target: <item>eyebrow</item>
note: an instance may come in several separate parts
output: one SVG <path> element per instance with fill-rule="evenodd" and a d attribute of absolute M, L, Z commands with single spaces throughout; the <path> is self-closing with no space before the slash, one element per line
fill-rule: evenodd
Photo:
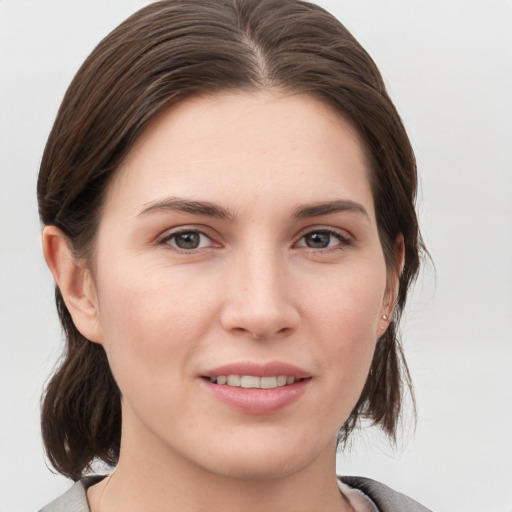
<path fill-rule="evenodd" d="M 152 202 L 146 204 L 138 216 L 142 216 L 157 211 L 170 211 L 180 213 L 184 213 L 217 218 L 223 220 L 231 221 L 235 219 L 235 214 L 227 209 L 214 203 L 207 201 L 197 201 L 174 197 L 170 197 Z M 292 218 L 303 219 L 343 212 L 351 212 L 361 214 L 369 219 L 368 213 L 362 204 L 350 200 L 340 199 L 339 200 L 327 201 L 316 203 L 311 203 L 299 206 L 294 209 L 291 216 Z"/>
<path fill-rule="evenodd" d="M 235 216 L 232 212 L 216 204 L 206 201 L 197 201 L 174 197 L 170 197 L 145 204 L 143 209 L 137 216 L 142 216 L 157 211 L 170 211 L 180 213 L 185 213 L 198 215 L 212 217 L 224 220 L 233 220 Z"/>
<path fill-rule="evenodd" d="M 369 219 L 369 214 L 363 205 L 354 201 L 342 199 L 337 200 L 323 202 L 307 204 L 298 206 L 294 211 L 292 215 L 294 218 L 303 219 L 343 212 L 351 212 L 361 214 Z"/>

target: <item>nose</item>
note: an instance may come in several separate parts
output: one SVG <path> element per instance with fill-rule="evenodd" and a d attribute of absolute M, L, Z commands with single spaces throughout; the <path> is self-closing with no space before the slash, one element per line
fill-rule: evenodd
<path fill-rule="evenodd" d="M 249 251 L 239 256 L 235 265 L 229 269 L 228 277 L 225 283 L 225 299 L 221 314 L 221 323 L 224 329 L 233 334 L 261 340 L 287 336 L 296 330 L 300 320 L 299 312 L 295 303 L 296 296 L 293 289 L 293 280 L 287 270 L 285 261 L 277 254 L 268 254 L 272 251 L 262 251 Z"/>

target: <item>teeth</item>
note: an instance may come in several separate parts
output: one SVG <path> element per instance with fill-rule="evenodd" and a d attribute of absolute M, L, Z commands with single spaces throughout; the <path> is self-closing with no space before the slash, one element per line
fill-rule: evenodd
<path fill-rule="evenodd" d="M 236 375 L 230 375 L 228 376 L 227 377 L 227 385 L 234 387 L 240 387 L 241 385 L 241 380 L 240 376 Z"/>
<path fill-rule="evenodd" d="M 285 376 L 278 376 L 277 379 L 277 386 L 281 387 L 287 384 L 287 377 Z"/>
<path fill-rule="evenodd" d="M 251 376 L 242 376 L 240 379 L 240 383 L 241 387 L 246 388 L 260 388 L 261 386 L 261 380 L 259 377 Z"/>
<path fill-rule="evenodd" d="M 262 377 L 260 380 L 260 387 L 263 389 L 272 389 L 277 387 L 277 377 Z"/>
<path fill-rule="evenodd" d="M 247 375 L 230 375 L 226 376 L 210 377 L 211 382 L 221 385 L 226 385 L 234 387 L 240 387 L 249 389 L 272 389 L 292 384 L 296 382 L 295 377 L 282 375 L 278 376 L 259 377 Z"/>

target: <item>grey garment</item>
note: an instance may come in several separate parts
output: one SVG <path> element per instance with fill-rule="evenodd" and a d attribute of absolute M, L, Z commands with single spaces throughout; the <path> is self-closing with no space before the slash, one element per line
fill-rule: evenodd
<path fill-rule="evenodd" d="M 405 495 L 395 491 L 383 484 L 370 479 L 359 477 L 340 477 L 341 481 L 348 485 L 361 491 L 373 500 L 380 512 L 429 512 L 431 511 Z"/>
<path fill-rule="evenodd" d="M 85 477 L 74 484 L 69 490 L 52 502 L 41 509 L 39 512 L 90 512 L 86 494 L 87 488 L 103 479 L 107 475 L 100 476 L 98 475 Z"/>
<path fill-rule="evenodd" d="M 360 490 L 374 501 L 380 512 L 430 512 L 429 510 L 410 498 L 389 488 L 383 484 L 369 479 L 358 477 L 340 477 L 343 482 L 351 487 Z M 101 480 L 104 476 L 90 476 L 83 479 L 74 484 L 67 492 L 43 508 L 38 512 L 90 512 L 86 495 L 86 491 L 88 487 Z"/>

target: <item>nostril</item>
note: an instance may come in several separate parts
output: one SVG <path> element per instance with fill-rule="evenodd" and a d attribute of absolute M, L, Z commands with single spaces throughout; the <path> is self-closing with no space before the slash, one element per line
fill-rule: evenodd
<path fill-rule="evenodd" d="M 275 330 L 269 329 L 266 333 L 263 329 L 259 330 L 240 327 L 237 327 L 230 330 L 237 335 L 244 335 L 252 338 L 256 340 L 265 340 L 273 338 L 277 336 L 280 337 L 286 336 L 291 333 L 294 329 L 288 327 L 284 327 L 274 331 Z"/>
<path fill-rule="evenodd" d="M 300 322 L 300 316 L 292 301 L 281 301 L 278 303 L 270 300 L 262 301 L 264 300 L 248 302 L 241 300 L 236 300 L 235 297 L 225 303 L 220 316 L 220 321 L 223 329 L 233 335 L 255 340 L 265 340 L 270 338 L 287 336 L 295 330 Z"/>

